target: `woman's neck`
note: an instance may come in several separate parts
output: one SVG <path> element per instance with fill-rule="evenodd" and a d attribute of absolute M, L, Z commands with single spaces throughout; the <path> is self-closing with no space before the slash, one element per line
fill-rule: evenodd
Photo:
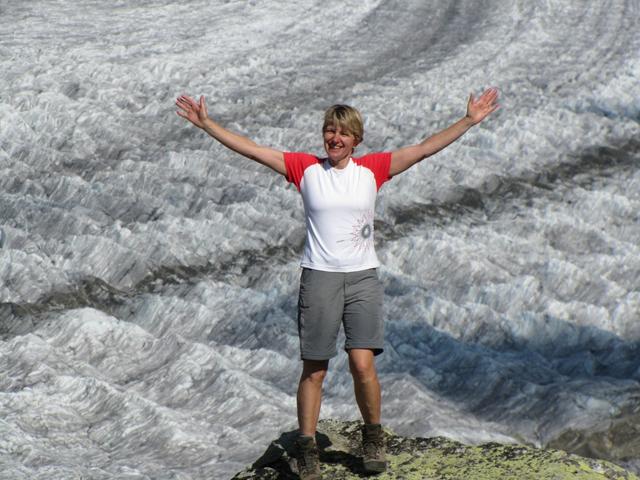
<path fill-rule="evenodd" d="M 332 167 L 338 169 L 342 169 L 346 168 L 351 158 L 351 155 L 350 155 L 338 160 L 330 158 L 329 156 L 328 160 Z"/>

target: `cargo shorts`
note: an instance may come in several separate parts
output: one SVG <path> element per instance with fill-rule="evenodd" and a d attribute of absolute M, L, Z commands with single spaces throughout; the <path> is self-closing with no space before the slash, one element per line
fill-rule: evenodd
<path fill-rule="evenodd" d="M 337 339 L 341 323 L 343 325 L 346 339 L 344 350 L 356 348 L 371 349 L 376 356 L 383 352 L 384 335 L 383 320 L 383 287 L 379 279 L 375 268 L 353 272 L 330 272 L 304 268 L 301 274 L 298 304 L 298 327 L 300 343 L 301 358 L 305 360 L 327 360 L 337 355 Z"/>

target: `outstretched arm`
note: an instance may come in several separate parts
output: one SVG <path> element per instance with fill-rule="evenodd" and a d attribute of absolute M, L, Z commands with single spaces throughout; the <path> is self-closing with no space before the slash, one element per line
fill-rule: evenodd
<path fill-rule="evenodd" d="M 283 152 L 267 147 L 259 145 L 248 138 L 230 131 L 220 125 L 209 118 L 204 98 L 202 95 L 198 102 L 186 95 L 181 95 L 176 101 L 176 106 L 180 109 L 176 113 L 207 133 L 228 148 L 246 157 L 269 167 L 275 171 L 283 175 L 287 174 L 285 165 Z"/>
<path fill-rule="evenodd" d="M 422 141 L 421 143 L 402 148 L 391 153 L 390 177 L 396 175 L 404 171 L 412 166 L 416 163 L 436 153 L 452 143 L 465 133 L 468 129 L 480 122 L 499 107 L 496 101 L 498 97 L 498 91 L 495 87 L 484 91 L 481 96 L 476 99 L 471 93 L 468 101 L 466 116 L 447 128 Z"/>

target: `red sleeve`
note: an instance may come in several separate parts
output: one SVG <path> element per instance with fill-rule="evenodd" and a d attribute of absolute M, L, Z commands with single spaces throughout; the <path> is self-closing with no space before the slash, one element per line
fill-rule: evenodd
<path fill-rule="evenodd" d="M 367 168 L 373 172 L 376 182 L 377 189 L 378 191 L 385 182 L 391 179 L 390 175 L 391 153 L 389 152 L 383 152 L 379 153 L 374 153 L 368 154 L 362 157 L 353 159 L 354 162 Z"/>
<path fill-rule="evenodd" d="M 322 161 L 319 158 L 312 155 L 304 153 L 284 152 L 284 158 L 287 175 L 286 177 L 288 182 L 295 184 L 296 188 L 300 191 L 300 185 L 304 172 L 306 168 Z"/>

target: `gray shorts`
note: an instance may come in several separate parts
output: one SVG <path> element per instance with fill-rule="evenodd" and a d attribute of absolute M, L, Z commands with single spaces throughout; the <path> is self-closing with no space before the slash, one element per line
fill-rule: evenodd
<path fill-rule="evenodd" d="M 311 360 L 327 360 L 337 355 L 337 336 L 342 322 L 346 337 L 345 350 L 360 348 L 373 349 L 375 356 L 383 352 L 383 289 L 375 268 L 356 272 L 328 272 L 304 268 L 301 275 L 298 308 L 298 326 L 302 359 Z"/>

